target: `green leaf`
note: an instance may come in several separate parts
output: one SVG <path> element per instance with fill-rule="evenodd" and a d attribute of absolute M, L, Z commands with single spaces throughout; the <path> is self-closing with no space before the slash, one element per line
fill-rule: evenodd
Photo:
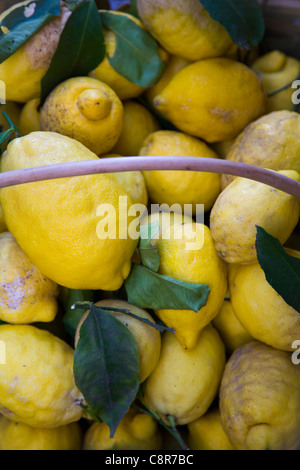
<path fill-rule="evenodd" d="M 6 143 L 7 143 L 12 140 L 12 139 L 20 136 L 20 133 L 18 129 L 14 124 L 9 117 L 6 112 L 3 111 L 2 113 L 8 123 L 10 127 L 9 129 L 0 133 L 0 147 Z M 0 155 L 2 151 L 0 148 Z"/>
<path fill-rule="evenodd" d="M 167 309 L 182 310 L 186 309 L 198 312 L 200 308 L 206 304 L 209 293 L 209 286 L 205 284 L 202 285 L 189 283 L 177 280 L 157 273 L 144 266 L 134 264 L 128 277 L 124 283 L 128 298 L 128 302 L 138 307 L 146 309 L 149 308 L 154 310 L 159 309 Z"/>
<path fill-rule="evenodd" d="M 105 53 L 105 47 L 101 20 L 94 0 L 83 0 L 82 2 L 74 6 L 72 13 L 67 22 L 62 33 L 56 50 L 54 54 L 49 68 L 41 83 L 41 105 L 53 89 L 59 84 L 69 78 L 80 76 L 85 76 L 103 60 Z"/>
<path fill-rule="evenodd" d="M 300 259 L 294 257 L 288 254 L 283 247 L 278 239 L 269 234 L 260 226 L 256 226 L 257 230 L 256 239 L 256 248 L 258 261 L 265 274 L 267 281 L 273 288 L 285 301 L 289 305 L 300 313 Z"/>
<path fill-rule="evenodd" d="M 138 248 L 138 250 L 142 264 L 147 267 L 153 271 L 157 272 L 159 268 L 160 264 L 160 257 L 157 248 L 151 244 L 151 240 L 158 234 L 160 229 L 158 223 L 154 221 L 154 223 L 146 225 L 140 225 L 140 238 Z"/>
<path fill-rule="evenodd" d="M 67 298 L 64 305 L 65 311 L 63 318 L 63 322 L 65 329 L 70 336 L 74 338 L 78 324 L 80 321 L 84 313 L 81 308 L 71 308 L 77 302 L 82 302 L 87 301 L 94 302 L 94 291 L 88 290 L 81 290 L 69 289 Z M 90 306 L 87 307 L 90 308 Z"/>
<path fill-rule="evenodd" d="M 57 16 L 60 14 L 60 0 L 40 0 L 35 2 L 20 2 L 17 7 L 7 14 L 3 19 L 0 24 L 0 64 L 8 58 L 15 52 L 28 40 L 44 26 Z M 3 33 L 6 29 L 10 30 L 7 34 Z"/>
<path fill-rule="evenodd" d="M 212 18 L 222 24 L 229 34 L 236 45 L 249 49 L 259 44 L 263 37 L 265 32 L 265 24 L 261 6 L 260 5 L 257 0 L 201 0 L 201 3 L 208 12 Z"/>
<path fill-rule="evenodd" d="M 140 385 L 139 370 L 139 358 L 137 344 L 130 330 L 111 314 L 92 304 L 90 311 L 80 329 L 80 336 L 74 355 L 74 374 L 76 385 L 82 393 L 88 406 L 92 410 L 93 414 L 106 423 L 110 429 L 110 436 L 113 437 L 119 423 L 125 415 L 136 396 Z"/>
<path fill-rule="evenodd" d="M 107 28 L 115 33 L 116 37 L 116 48 L 113 56 L 108 58 L 111 65 L 118 73 L 137 85 L 144 87 L 149 87 L 155 84 L 161 76 L 165 65 L 158 55 L 158 45 L 152 36 L 146 31 L 138 25 L 130 18 L 107 11 L 101 11 L 101 17 L 103 24 Z"/>

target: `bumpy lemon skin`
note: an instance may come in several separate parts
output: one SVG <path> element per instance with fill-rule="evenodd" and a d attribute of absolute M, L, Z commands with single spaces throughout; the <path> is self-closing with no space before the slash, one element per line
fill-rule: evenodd
<path fill-rule="evenodd" d="M 265 90 L 268 96 L 267 101 L 267 112 L 282 110 L 288 110 L 293 111 L 294 107 L 292 96 L 295 90 L 291 85 L 297 78 L 300 72 L 300 61 L 293 57 L 290 57 L 278 50 L 273 50 L 256 59 L 251 67 L 259 76 L 263 84 Z M 286 88 L 279 92 L 277 91 L 285 87 Z"/>
<path fill-rule="evenodd" d="M 72 178 L 66 178 L 5 188 L 0 191 L 1 203 L 8 228 L 32 263 L 46 276 L 61 286 L 73 289 L 98 289 L 112 291 L 119 289 L 131 270 L 131 259 L 138 241 L 128 235 L 128 226 L 135 217 L 128 216 L 125 226 L 120 221 L 120 197 L 124 207 L 125 215 L 132 203 L 128 195 L 113 174 L 102 174 Z M 49 164 L 97 159 L 98 157 L 77 141 L 56 133 L 40 131 L 13 140 L 9 145 L 1 160 L 1 171 L 5 171 Z M 104 203 L 111 209 L 109 216 L 101 212 Z M 101 233 L 104 223 L 112 233 Z M 125 237 L 120 237 L 120 229 Z M 116 225 L 116 237 L 114 231 Z"/>
<path fill-rule="evenodd" d="M 131 332 L 137 344 L 139 357 L 140 367 L 139 373 L 141 383 L 145 381 L 155 368 L 159 359 L 161 347 L 161 337 L 159 332 L 151 326 L 122 312 L 110 310 L 109 312 L 124 324 Z M 147 320 L 155 325 L 155 321 L 151 315 L 145 310 L 137 307 L 124 300 L 114 299 L 105 299 L 95 303 L 95 306 L 128 310 L 137 316 Z M 80 337 L 80 329 L 89 312 L 89 309 L 83 316 L 77 327 L 75 338 L 75 345 L 77 345 L 78 340 Z"/>
<path fill-rule="evenodd" d="M 163 333 L 161 355 L 157 367 L 144 384 L 144 399 L 146 404 L 158 413 L 165 422 L 169 424 L 168 417 L 173 416 L 177 425 L 185 425 L 205 414 L 217 394 L 225 363 L 225 350 L 224 345 L 218 333 L 211 325 L 207 325 L 200 336 L 196 345 L 191 351 L 183 348 L 173 333 L 169 332 Z"/>
<path fill-rule="evenodd" d="M 157 247 L 160 258 L 159 273 L 185 282 L 208 285 L 210 290 L 206 304 L 197 312 L 190 310 L 181 310 L 163 309 L 155 310 L 156 315 L 170 328 L 175 329 L 175 335 L 184 349 L 193 350 L 204 328 L 218 313 L 223 303 L 227 288 L 227 269 L 226 265 L 216 252 L 210 230 L 206 225 L 190 223 L 180 224 L 176 223 L 170 227 L 166 227 L 160 238 L 152 240 L 153 245 Z"/>
<path fill-rule="evenodd" d="M 243 326 L 240 321 L 237 317 L 233 309 L 231 300 L 225 299 L 223 304 L 218 314 L 212 321 L 213 326 L 217 329 L 225 345 L 227 353 L 230 354 L 236 349 L 244 344 L 253 340 L 253 338 L 247 330 Z M 231 264 L 228 268 L 230 269 Z"/>
<path fill-rule="evenodd" d="M 157 423 L 152 416 L 140 413 L 131 407 L 119 424 L 114 436 L 110 438 L 110 432 L 109 428 L 104 422 L 100 423 L 96 422 L 92 423 L 85 434 L 83 446 L 84 450 L 162 450 L 162 435 Z"/>
<path fill-rule="evenodd" d="M 258 262 L 247 265 L 232 265 L 228 266 L 229 289 L 231 294 L 231 301 L 234 312 L 237 317 L 246 330 L 252 337 L 273 347 L 280 350 L 289 351 L 293 350 L 293 342 L 300 338 L 300 324 L 299 313 L 289 305 L 283 299 L 266 280 L 265 274 Z M 294 257 L 300 258 L 300 251 L 292 250 L 285 250 Z"/>
<path fill-rule="evenodd" d="M 55 317 L 58 311 L 58 303 L 57 299 L 59 291 L 59 287 L 56 283 L 42 275 L 42 273 L 33 265 L 25 254 L 21 249 L 12 235 L 8 232 L 5 232 L 0 235 L 0 318 L 3 322 L 24 324 L 41 321 L 48 322 L 52 321 Z"/>
<path fill-rule="evenodd" d="M 174 204 L 180 204 L 183 210 L 185 204 L 192 204 L 192 215 L 196 215 L 197 209 L 197 205 L 204 204 L 204 211 L 208 211 L 212 206 L 221 191 L 221 178 L 219 174 L 196 171 L 157 171 L 143 171 L 150 200 L 154 203 L 159 204 L 167 204 L 171 206 Z M 193 156 L 207 158 L 218 158 L 217 154 L 209 148 L 207 144 L 199 139 L 182 132 L 163 130 L 159 130 L 150 134 L 144 141 L 139 153 L 142 156 L 151 156 L 162 155 L 171 157 L 174 156 Z"/>
<path fill-rule="evenodd" d="M 226 156 L 226 159 L 253 165 L 274 170 L 295 170 L 300 172 L 300 138 L 300 115 L 296 112 L 283 110 L 269 113 L 250 123 L 238 136 L 234 141 Z M 235 177 L 230 175 L 222 175 L 222 188 L 224 189 Z"/>
<path fill-rule="evenodd" d="M 61 33 L 71 13 L 71 12 L 66 6 L 62 6 L 60 15 L 47 24 L 7 59 L 0 64 L 0 76 L 6 85 L 6 100 L 25 103 L 32 99 L 40 97 L 41 89 L 41 81 L 48 69 L 60 38 Z"/>
<path fill-rule="evenodd" d="M 178 0 L 174 1 L 168 0 L 155 0 L 150 2 L 146 0 L 137 0 L 137 7 L 139 16 L 147 28 L 153 36 L 161 45 L 166 50 L 170 53 L 180 56 L 189 60 L 194 61 L 204 58 L 222 56 L 232 45 L 232 41 L 223 26 L 211 18 L 209 14 L 197 0 Z"/>
<path fill-rule="evenodd" d="M 269 233 L 278 239 L 283 244 L 290 236 L 298 222 L 300 211 L 299 201 L 294 197 L 265 184 L 237 176 L 219 195 L 210 213 L 210 228 L 217 252 L 228 263 L 250 263 L 257 260 L 255 244 L 257 225 L 263 228 Z M 300 176 L 298 172 L 291 170 L 280 170 L 279 173 L 300 182 Z"/>
<path fill-rule="evenodd" d="M 235 350 L 227 362 L 221 381 L 219 402 L 221 417 L 221 421 L 225 431 L 234 447 L 238 450 L 296 450 L 300 444 L 299 428 L 300 412 L 300 371 L 299 366 L 293 364 L 290 353 L 278 350 L 258 341 L 252 341 Z"/>
<path fill-rule="evenodd" d="M 76 422 L 61 426 L 49 429 L 45 428 L 38 428 L 26 425 L 26 424 L 12 421 L 1 415 L 0 420 L 0 450 L 63 450 L 61 451 L 81 450 L 82 440 L 82 431 L 80 425 Z"/>
<path fill-rule="evenodd" d="M 198 419 L 188 424 L 188 442 L 190 450 L 235 450 L 228 438 L 221 423 L 220 412 L 218 408 L 212 407 L 208 412 Z"/>
<path fill-rule="evenodd" d="M 80 404 L 83 400 L 82 394 L 77 388 L 74 381 L 73 370 L 74 350 L 64 341 L 49 332 L 30 325 L 18 325 L 2 324 L 0 328 L 0 339 L 5 346 L 5 359 L 0 365 L 0 409 L 2 414 L 12 421 L 17 421 L 33 427 L 44 428 L 51 428 L 79 421 L 83 412 Z"/>
<path fill-rule="evenodd" d="M 200 138 L 209 143 L 219 142 L 234 139 L 243 130 L 245 126 L 265 113 L 266 109 L 266 96 L 259 78 L 249 67 L 235 60 L 220 57 L 196 61 L 177 72 L 160 94 L 155 97 L 154 104 L 157 111 L 161 113 L 179 130 Z"/>
<path fill-rule="evenodd" d="M 116 143 L 122 130 L 123 122 L 123 106 L 121 101 L 112 89 L 105 83 L 93 78 L 87 77 L 73 77 L 59 84 L 49 95 L 43 105 L 40 111 L 40 130 L 47 131 L 57 132 L 79 141 L 97 155 L 101 155 L 110 151 Z"/>

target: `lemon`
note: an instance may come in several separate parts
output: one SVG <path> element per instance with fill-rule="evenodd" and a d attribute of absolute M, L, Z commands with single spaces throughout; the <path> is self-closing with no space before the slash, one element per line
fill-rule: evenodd
<path fill-rule="evenodd" d="M 267 103 L 267 112 L 270 112 L 280 110 L 288 110 L 293 111 L 294 107 L 292 96 L 295 90 L 292 88 L 291 84 L 298 78 L 300 71 L 300 62 L 296 58 L 288 56 L 285 53 L 278 50 L 274 50 L 263 55 L 255 60 L 251 67 L 259 76 L 261 79 L 265 90 L 268 96 Z M 280 92 L 281 88 L 286 88 L 281 91 Z"/>
<path fill-rule="evenodd" d="M 115 92 L 122 101 L 140 96 L 144 92 L 146 88 L 132 82 L 115 70 L 110 63 L 109 58 L 113 57 L 116 49 L 117 40 L 116 33 L 111 30 L 104 28 L 103 31 L 106 50 L 105 56 L 101 63 L 93 70 L 89 74 L 89 76 L 97 79 L 109 85 Z M 112 11 L 109 13 L 116 15 L 126 17 L 145 30 L 144 24 L 139 19 L 132 15 L 124 12 L 116 11 Z"/>
<path fill-rule="evenodd" d="M 88 77 L 74 77 L 60 83 L 48 96 L 40 111 L 40 130 L 56 132 L 70 137 L 79 141 L 92 151 L 98 155 L 109 152 L 116 143 L 120 135 L 123 124 L 123 106 L 121 101 L 112 89 L 104 83 L 96 79 Z"/>
<path fill-rule="evenodd" d="M 251 123 L 238 135 L 225 158 L 231 161 L 235 161 L 275 170 L 295 170 L 300 172 L 300 138 L 300 115 L 296 112 L 286 110 L 270 112 Z M 235 178 L 229 175 L 222 175 L 222 186 L 223 188 Z"/>
<path fill-rule="evenodd" d="M 234 450 L 234 449 L 225 432 L 221 423 L 220 412 L 218 408 L 213 407 L 205 414 L 196 420 L 188 424 L 188 432 L 189 430 L 188 438 L 189 448 L 192 450 Z"/>
<path fill-rule="evenodd" d="M 196 171 L 177 171 L 155 170 L 157 171 L 143 171 L 150 200 L 154 203 L 159 204 L 165 203 L 171 206 L 174 204 L 180 204 L 183 210 L 185 204 L 191 204 L 193 215 L 197 213 L 197 204 L 204 204 L 204 211 L 208 211 L 212 206 L 221 191 L 221 178 L 219 174 Z M 207 144 L 196 138 L 181 132 L 164 130 L 160 130 L 150 134 L 144 141 L 139 153 L 142 156 L 153 156 L 162 155 L 171 157 L 176 156 L 186 156 L 210 158 L 218 158 L 217 154 L 209 148 Z"/>
<path fill-rule="evenodd" d="M 161 113 L 179 130 L 200 138 L 209 143 L 224 141 L 235 138 L 245 127 L 245 126 L 265 113 L 266 107 L 266 96 L 259 78 L 248 66 L 237 61 L 225 58 L 211 58 L 197 61 L 185 67 L 174 75 L 167 86 L 154 99 L 154 105 L 157 111 Z"/>
<path fill-rule="evenodd" d="M 225 29 L 221 24 L 213 20 L 199 1 L 195 0 L 154 0 L 150 2 L 146 0 L 138 0 L 137 5 L 138 13 L 143 22 L 154 38 L 159 42 L 162 47 L 170 53 L 180 56 L 192 61 L 195 61 L 203 58 L 221 56 L 231 47 L 232 41 Z"/>
<path fill-rule="evenodd" d="M 6 100 L 25 103 L 34 98 L 39 98 L 41 91 L 41 81 L 48 69 L 60 38 L 61 33 L 71 13 L 71 12 L 66 6 L 62 6 L 60 16 L 54 18 L 51 22 L 47 24 L 35 34 L 30 39 L 8 58 L 0 64 L 0 76 L 6 85 Z M 28 4 L 32 2 L 28 1 Z"/>
<path fill-rule="evenodd" d="M 39 108 L 40 100 L 37 98 L 28 101 L 23 107 L 20 116 L 19 130 L 22 135 L 26 135 L 32 132 L 40 130 L 40 112 Z"/>
<path fill-rule="evenodd" d="M 12 235 L 8 232 L 5 232 L 0 235 L 0 320 L 10 323 L 32 323 L 38 321 L 52 321 L 56 316 L 58 309 L 57 298 L 59 289 L 56 283 L 42 275 L 40 271 L 34 266 L 23 252 Z"/>
<path fill-rule="evenodd" d="M 220 392 L 220 405 L 221 421 L 225 431 L 233 446 L 238 450 L 296 450 L 300 444 L 299 428 L 300 412 L 300 370 L 298 366 L 293 364 L 289 353 L 278 350 L 258 341 L 252 341 L 235 350 L 227 362 L 221 383 Z"/>
<path fill-rule="evenodd" d="M 1 205 L 0 206 L 0 233 L 6 232 L 7 231 L 7 227 L 4 219 L 4 216 Z"/>
<path fill-rule="evenodd" d="M 147 89 L 144 93 L 146 99 L 153 107 L 153 102 L 155 97 L 165 88 L 173 76 L 178 72 L 191 63 L 191 61 L 179 56 L 172 54 L 170 54 L 167 59 L 165 65 L 163 72 L 157 83 Z"/>
<path fill-rule="evenodd" d="M 2 324 L 0 328 L 0 340 L 5 346 L 5 362 L 0 364 L 0 409 L 2 414 L 10 420 L 26 424 L 33 427 L 51 428 L 68 424 L 78 421 L 82 416 L 83 411 L 80 404 L 83 400 L 81 393 L 76 387 L 73 375 L 73 369 L 74 351 L 67 343 L 50 333 L 31 325 L 18 325 Z"/>
<path fill-rule="evenodd" d="M 113 290 L 119 289 L 131 270 L 131 258 L 138 242 L 128 236 L 128 226 L 134 217 L 127 216 L 128 207 L 132 204 L 128 195 L 113 174 L 100 174 L 73 178 L 65 178 L 10 187 L 1 189 L 1 204 L 8 228 L 24 252 L 35 266 L 46 276 L 58 284 L 72 289 Z M 52 132 L 38 131 L 13 140 L 9 145 L 1 160 L 1 171 L 6 171 L 43 165 L 67 162 L 93 160 L 99 158 L 74 139 Z M 119 204 L 122 197 L 124 207 Z M 105 232 L 107 223 L 109 232 Z M 111 217 L 107 217 L 107 209 Z"/>
<path fill-rule="evenodd" d="M 227 263 L 250 263 L 257 259 L 255 246 L 256 232 L 256 225 L 262 227 L 269 233 L 280 240 L 282 244 L 288 239 L 298 222 L 300 211 L 299 201 L 294 197 L 265 184 L 237 176 L 219 195 L 210 213 L 210 228 L 217 252 Z M 277 172 L 300 182 L 300 176 L 297 171 L 282 170 Z"/>
<path fill-rule="evenodd" d="M 158 413 L 164 421 L 168 423 L 168 417 L 173 416 L 176 424 L 181 425 L 187 424 L 205 414 L 217 394 L 225 364 L 225 351 L 224 346 L 217 332 L 211 325 L 207 325 L 200 336 L 193 350 L 184 350 L 174 334 L 168 331 L 162 334 L 162 349 L 160 359 L 157 366 L 144 385 L 144 400 L 148 407 Z"/>
<path fill-rule="evenodd" d="M 166 276 L 185 282 L 208 285 L 210 290 L 206 304 L 197 312 L 190 310 L 159 309 L 154 312 L 169 328 L 175 329 L 175 334 L 182 347 L 189 350 L 195 347 L 203 329 L 218 313 L 223 303 L 227 288 L 227 270 L 225 264 L 216 251 L 210 230 L 206 225 L 197 223 L 185 223 L 184 225 L 176 223 L 166 228 L 159 239 L 154 239 L 152 243 L 157 249 L 160 256 L 160 262 L 159 273 Z"/>
<path fill-rule="evenodd" d="M 110 438 L 110 431 L 108 426 L 103 421 L 102 423 L 94 422 L 85 433 L 83 446 L 84 450 L 161 450 L 162 446 L 162 439 L 161 432 L 157 423 L 150 415 L 140 413 L 131 407 L 119 424 L 114 436 Z"/>
<path fill-rule="evenodd" d="M 111 310 L 108 311 L 124 324 L 131 332 L 137 344 L 140 364 L 140 382 L 143 382 L 149 376 L 156 366 L 159 360 L 161 345 L 161 340 L 160 333 L 153 327 L 125 313 L 119 312 L 117 310 L 118 309 L 128 310 L 137 316 L 147 320 L 155 324 L 155 321 L 151 315 L 145 310 L 137 307 L 123 300 L 113 299 L 105 299 L 95 303 L 96 306 L 103 307 L 107 307 L 112 309 L 116 309 L 116 311 Z M 88 310 L 83 316 L 77 328 L 75 343 L 76 345 L 80 335 L 80 330 L 81 326 L 90 311 Z"/>
<path fill-rule="evenodd" d="M 231 294 L 231 300 L 233 309 L 236 316 L 244 327 L 254 338 L 280 350 L 292 351 L 292 343 L 296 340 L 300 338 L 300 322 L 299 313 L 285 302 L 283 298 L 279 295 L 267 281 L 264 272 L 257 261 L 248 265 L 233 265 L 229 267 L 229 287 Z M 300 258 L 300 252 L 293 250 L 292 255 Z"/>
<path fill-rule="evenodd" d="M 152 237 L 155 239 L 160 238 L 163 232 L 167 229 L 172 225 L 176 224 L 193 223 L 194 221 L 191 215 L 188 215 L 179 211 L 180 212 L 173 211 L 161 210 L 157 209 L 148 213 L 148 211 L 141 217 L 140 221 L 140 225 L 158 224 L 158 233 Z"/>
<path fill-rule="evenodd" d="M 60 450 L 64 451 L 71 450 L 81 450 L 82 434 L 81 428 L 77 422 L 49 429 L 45 428 L 37 428 L 18 422 L 12 421 L 1 415 L 0 420 L 0 450 Z"/>
<path fill-rule="evenodd" d="M 253 340 L 253 337 L 249 333 L 242 325 L 235 313 L 233 309 L 231 300 L 225 299 L 223 304 L 217 316 L 213 319 L 212 323 L 219 333 L 226 347 L 226 351 L 230 354 L 236 349 L 246 343 Z"/>
<path fill-rule="evenodd" d="M 160 127 L 158 120 L 154 116 L 145 106 L 133 100 L 127 100 L 123 102 L 124 117 L 123 126 L 119 138 L 112 151 L 113 152 L 126 156 L 137 156 L 145 138 L 153 132 L 157 131 Z"/>

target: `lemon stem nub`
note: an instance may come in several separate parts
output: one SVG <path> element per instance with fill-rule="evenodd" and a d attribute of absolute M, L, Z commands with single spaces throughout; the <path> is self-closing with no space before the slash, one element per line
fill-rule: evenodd
<path fill-rule="evenodd" d="M 109 97 L 106 93 L 96 89 L 87 89 L 80 94 L 77 100 L 77 103 L 81 113 L 87 118 L 91 120 L 97 120 L 104 119 L 110 113 L 111 109 L 111 101 Z"/>

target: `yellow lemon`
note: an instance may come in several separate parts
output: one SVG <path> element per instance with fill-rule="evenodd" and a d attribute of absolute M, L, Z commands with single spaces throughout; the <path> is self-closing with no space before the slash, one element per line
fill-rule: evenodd
<path fill-rule="evenodd" d="M 10 323 L 31 323 L 39 321 L 49 322 L 55 318 L 58 310 L 57 295 L 58 297 L 59 288 L 56 283 L 44 276 L 30 261 L 21 249 L 12 235 L 8 232 L 5 232 L 0 235 L 0 320 Z"/>
<path fill-rule="evenodd" d="M 120 172 L 115 172 L 113 173 L 119 182 L 123 187 L 134 205 L 141 205 L 140 209 L 144 212 L 146 208 L 148 201 L 148 195 L 145 180 L 143 175 L 141 171 L 122 171 Z M 101 158 L 117 158 L 122 156 L 116 153 L 112 154 L 102 155 Z"/>
<path fill-rule="evenodd" d="M 227 263 L 249 263 L 256 260 L 256 250 L 255 246 L 256 232 L 256 225 L 262 227 L 269 233 L 284 243 L 292 233 L 299 220 L 300 210 L 299 201 L 294 197 L 284 192 L 262 183 L 237 176 L 219 195 L 210 213 L 210 228 L 217 252 Z M 300 174 L 295 171 L 283 170 L 277 172 L 300 182 Z"/>
<path fill-rule="evenodd" d="M 198 60 L 203 58 L 221 56 L 232 46 L 232 41 L 225 29 L 221 24 L 213 20 L 199 1 L 195 0 L 153 0 L 150 2 L 146 0 L 137 0 L 137 7 L 139 15 L 146 27 L 163 48 L 172 54 L 180 56 L 192 61 Z"/>
<path fill-rule="evenodd" d="M 280 110 L 288 110 L 293 111 L 295 105 L 292 100 L 292 96 L 295 91 L 291 85 L 298 78 L 300 71 L 300 62 L 296 58 L 287 56 L 285 53 L 277 50 L 273 50 L 256 59 L 251 67 L 258 75 L 261 79 L 265 90 L 268 96 L 267 103 L 267 112 L 270 112 Z"/>
<path fill-rule="evenodd" d="M 253 341 L 242 346 L 234 351 L 227 362 L 220 386 L 220 406 L 221 422 L 230 441 L 237 450 L 296 450 L 300 444 L 299 428 L 300 412 L 300 371 L 299 366 L 293 364 L 289 353 L 278 350 L 258 341 Z"/>
<path fill-rule="evenodd" d="M 236 315 L 233 309 L 231 300 L 225 299 L 223 304 L 217 316 L 213 319 L 212 323 L 219 333 L 226 347 L 226 351 L 230 354 L 236 349 L 242 345 L 248 342 L 253 340 L 253 338 L 248 331 L 244 328 L 239 320 Z"/>
<path fill-rule="evenodd" d="M 122 312 L 110 310 L 109 312 L 124 324 L 129 329 L 137 343 L 140 363 L 140 381 L 142 382 L 149 376 L 156 366 L 159 359 L 161 346 L 161 340 L 160 333 L 153 327 L 145 323 Z M 125 301 L 116 299 L 105 299 L 95 303 L 96 306 L 127 310 L 128 310 L 133 314 L 143 319 L 145 319 L 155 324 L 155 321 L 151 315 L 145 310 L 137 307 Z M 80 337 L 80 328 L 89 313 L 89 309 L 83 316 L 77 328 L 75 339 L 75 345 Z"/>
<path fill-rule="evenodd" d="M 291 343 L 300 338 L 300 322 L 299 313 L 285 302 L 283 298 L 279 295 L 267 281 L 264 272 L 257 261 L 248 265 L 235 265 L 229 266 L 229 287 L 231 295 L 232 306 L 235 314 L 243 326 L 254 338 L 280 350 L 292 351 L 293 347 Z M 296 257 L 300 258 L 300 253 L 293 250 L 291 254 Z"/>
<path fill-rule="evenodd" d="M 158 120 L 154 116 L 145 106 L 133 100 L 127 100 L 123 102 L 124 116 L 123 126 L 118 140 L 112 151 L 113 152 L 126 156 L 135 156 L 139 154 L 139 151 L 146 137 L 153 132 L 157 131 L 160 127 Z"/>
<path fill-rule="evenodd" d="M 40 130 L 56 132 L 70 137 L 79 141 L 97 155 L 103 154 L 110 151 L 117 141 L 120 135 L 123 124 L 123 106 L 121 101 L 112 89 L 104 83 L 96 79 L 88 77 L 73 77 L 61 83 L 50 93 L 42 107 L 40 113 Z"/>
<path fill-rule="evenodd" d="M 188 424 L 188 432 L 189 430 L 188 438 L 189 448 L 192 450 L 234 450 L 234 449 L 225 432 L 221 423 L 220 412 L 218 408 L 213 407 L 205 414 L 196 420 Z"/>
<path fill-rule="evenodd" d="M 140 413 L 131 407 L 119 424 L 114 436 L 110 438 L 110 431 L 108 426 L 103 421 L 102 423 L 94 422 L 85 433 L 83 446 L 84 450 L 161 450 L 162 446 L 162 439 L 161 432 L 157 423 L 150 415 Z"/>
<path fill-rule="evenodd" d="M 0 328 L 0 340 L 5 346 L 5 360 L 0 365 L 0 409 L 2 414 L 12 421 L 26 424 L 33 427 L 44 428 L 51 428 L 68 424 L 78 421 L 82 417 L 83 411 L 80 405 L 84 399 L 75 384 L 73 374 L 74 351 L 67 343 L 45 330 L 39 329 L 31 325 L 18 325 L 2 324 Z"/>
<path fill-rule="evenodd" d="M 172 278 L 186 282 L 200 284 L 207 284 L 210 290 L 206 304 L 197 312 L 190 310 L 183 310 L 161 309 L 154 312 L 168 327 L 175 329 L 175 334 L 182 347 L 189 350 L 195 347 L 203 329 L 218 313 L 223 303 L 227 288 L 227 272 L 226 265 L 218 255 L 209 229 L 206 225 L 189 223 L 181 224 L 176 223 L 162 232 L 161 237 L 152 241 L 153 245 L 157 247 L 160 258 L 159 273 Z"/>
<path fill-rule="evenodd" d="M 179 211 L 173 211 L 161 210 L 157 209 L 148 213 L 148 211 L 144 214 L 140 221 L 140 226 L 158 223 L 158 232 L 153 239 L 161 237 L 161 234 L 169 227 L 174 224 L 193 223 L 194 221 L 191 215 L 186 214 Z"/>
<path fill-rule="evenodd" d="M 39 108 L 40 100 L 37 98 L 28 101 L 23 107 L 20 116 L 19 130 L 22 135 L 26 135 L 32 132 L 40 130 L 40 112 Z"/>
<path fill-rule="evenodd" d="M 266 96 L 259 78 L 249 67 L 237 61 L 225 58 L 211 58 L 197 61 L 185 67 L 174 75 L 167 86 L 155 98 L 153 103 L 158 112 L 162 113 L 179 130 L 200 138 L 210 143 L 233 139 L 252 121 L 265 113 L 266 105 Z"/>
<path fill-rule="evenodd" d="M 238 135 L 226 156 L 226 159 L 275 170 L 288 170 L 292 169 L 300 172 L 300 115 L 296 112 L 285 110 L 269 113 L 252 122 Z M 235 177 L 228 175 L 222 175 L 222 188 L 226 187 Z"/>
<path fill-rule="evenodd" d="M 175 420 L 175 424 L 182 425 L 190 423 L 204 414 L 207 410 L 216 396 L 225 365 L 225 351 L 224 346 L 217 332 L 211 325 L 207 325 L 200 336 L 193 350 L 184 350 L 174 334 L 170 332 L 163 333 L 161 355 L 157 366 L 144 385 L 144 400 L 148 407 L 158 413 L 164 421 L 168 423 L 168 417 L 172 416 Z"/>
<path fill-rule="evenodd" d="M 6 232 L 7 231 L 7 227 L 4 219 L 4 216 L 1 205 L 0 206 L 0 233 Z"/>
<path fill-rule="evenodd" d="M 101 63 L 93 70 L 89 74 L 89 76 L 97 79 L 109 85 L 115 92 L 122 101 L 140 96 L 144 92 L 146 88 L 136 84 L 130 81 L 115 70 L 110 63 L 109 58 L 113 57 L 116 49 L 117 40 L 115 32 L 114 32 L 105 28 L 103 29 L 106 51 L 105 56 Z M 126 17 L 145 30 L 144 24 L 139 19 L 132 15 L 124 12 L 116 11 L 111 11 L 112 14 Z"/>
<path fill-rule="evenodd" d="M 22 249 L 34 265 L 46 276 L 58 284 L 73 289 L 118 290 L 130 272 L 132 255 L 138 242 L 128 236 L 128 226 L 134 217 L 127 216 L 128 209 L 133 203 L 114 175 L 110 174 L 99 174 L 74 178 L 65 178 L 3 188 L 0 194 L 2 207 L 8 228 Z M 52 132 L 39 131 L 14 140 L 10 143 L 1 160 L 1 171 L 6 171 L 43 165 L 67 162 L 93 160 L 99 158 L 74 139 Z M 120 197 L 124 203 L 120 207 Z M 108 225 L 109 234 L 106 231 Z"/>
<path fill-rule="evenodd" d="M 143 171 L 150 200 L 154 203 L 159 204 L 165 203 L 169 205 L 180 204 L 183 210 L 185 204 L 192 204 L 192 213 L 195 215 L 197 211 L 197 205 L 204 204 L 204 211 L 208 211 L 212 206 L 221 190 L 221 178 L 219 174 L 196 171 L 175 171 L 158 170 L 154 171 Z M 142 156 L 157 156 L 162 155 L 171 157 L 176 156 L 186 156 L 210 158 L 218 158 L 217 154 L 209 148 L 207 144 L 196 138 L 182 132 L 163 130 L 159 130 L 149 135 L 144 141 L 139 153 Z"/>
<path fill-rule="evenodd" d="M 71 450 L 81 450 L 82 435 L 82 431 L 79 424 L 76 422 L 61 426 L 49 429 L 45 428 L 38 428 L 26 425 L 26 424 L 12 421 L 1 415 L 0 420 L 0 450 L 60 450 L 64 451 Z"/>
<path fill-rule="evenodd" d="M 164 69 L 162 74 L 157 83 L 152 86 L 145 91 L 144 95 L 148 102 L 152 105 L 154 100 L 156 96 L 160 94 L 161 92 L 167 85 L 176 73 L 191 63 L 192 62 L 182 57 L 171 54 L 166 61 Z"/>
<path fill-rule="evenodd" d="M 0 64 L 0 76 L 6 85 L 6 100 L 25 103 L 34 98 L 39 98 L 41 90 L 41 81 L 48 69 L 60 38 L 61 33 L 71 13 L 71 12 L 66 6 L 62 6 L 60 15 L 47 24 L 41 29 L 22 46 L 7 59 Z M 26 3 L 31 3 L 31 0 Z"/>

